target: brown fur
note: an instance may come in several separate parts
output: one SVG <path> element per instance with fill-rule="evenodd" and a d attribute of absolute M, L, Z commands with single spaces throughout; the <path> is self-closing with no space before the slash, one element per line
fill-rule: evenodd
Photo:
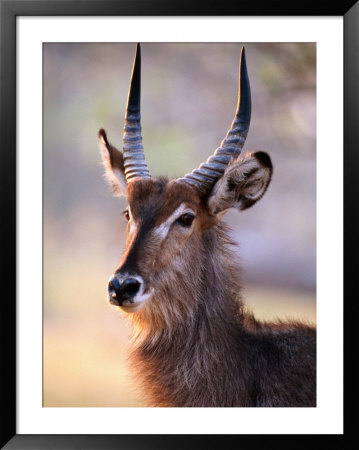
<path fill-rule="evenodd" d="M 232 252 L 233 243 L 221 218 L 229 208 L 244 210 L 256 203 L 265 193 L 272 177 L 272 165 L 270 157 L 264 152 L 246 152 L 242 150 L 250 119 L 250 89 L 243 50 L 241 56 L 238 104 L 235 117 L 225 139 L 208 162 L 180 180 L 152 179 L 144 162 L 140 122 L 140 49 L 138 45 L 132 74 L 124 134 L 124 155 L 109 143 L 103 129 L 99 133 L 100 148 L 107 178 L 115 194 L 127 196 L 129 205 L 126 249 L 121 262 L 109 282 L 109 301 L 128 312 L 134 327 L 131 361 L 149 404 L 156 406 L 217 406 L 316 406 L 316 337 L 314 327 L 298 323 L 260 323 L 245 309 L 240 296 L 239 271 Z"/>
<path fill-rule="evenodd" d="M 207 211 L 206 202 L 188 185 L 174 181 L 148 179 L 130 182 L 128 190 L 128 200 L 137 228 L 135 235 L 128 239 L 126 251 L 117 272 L 125 269 L 141 274 L 147 286 L 154 290 L 154 294 L 139 311 L 129 315 L 134 325 L 133 347 L 131 361 L 149 404 L 157 406 L 316 406 L 316 375 L 315 328 L 298 323 L 260 323 L 244 307 L 240 297 L 239 268 L 234 261 L 232 250 L 233 242 L 229 239 L 225 225 Z M 166 219 L 184 201 L 196 211 L 196 219 L 191 232 L 185 233 L 178 226 L 173 226 L 164 241 L 157 241 L 151 230 Z"/>

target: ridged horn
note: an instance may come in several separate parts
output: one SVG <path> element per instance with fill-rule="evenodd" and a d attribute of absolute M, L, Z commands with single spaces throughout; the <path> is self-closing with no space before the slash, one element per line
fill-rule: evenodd
<path fill-rule="evenodd" d="M 150 178 L 150 174 L 146 164 L 142 141 L 141 128 L 140 100 L 141 94 L 141 55 L 140 44 L 137 44 L 129 90 L 125 118 L 123 140 L 123 150 L 125 174 L 127 183 L 135 178 Z"/>
<path fill-rule="evenodd" d="M 209 157 L 206 162 L 201 164 L 199 168 L 177 180 L 188 183 L 194 186 L 203 194 L 209 193 L 218 179 L 222 176 L 226 168 L 230 161 L 238 157 L 243 147 L 249 128 L 251 113 L 251 100 L 250 85 L 247 71 L 244 46 L 242 47 L 240 56 L 239 71 L 238 100 L 235 116 L 230 128 L 226 136 L 212 156 Z"/>

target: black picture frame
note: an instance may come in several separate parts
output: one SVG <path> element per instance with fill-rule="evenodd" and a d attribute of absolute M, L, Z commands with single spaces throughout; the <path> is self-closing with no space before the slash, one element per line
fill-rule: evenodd
<path fill-rule="evenodd" d="M 255 448 L 265 445 L 266 448 L 287 448 L 289 443 L 310 449 L 324 443 L 327 448 L 349 448 L 355 430 L 356 420 L 355 398 L 357 381 L 357 350 L 358 332 L 354 322 L 357 318 L 356 297 L 354 287 L 357 266 L 354 262 L 357 255 L 358 227 L 355 198 L 355 183 L 359 167 L 358 137 L 359 129 L 359 65 L 358 61 L 359 45 L 359 3 L 354 0 L 345 0 L 335 3 L 304 1 L 298 2 L 270 1 L 241 2 L 235 5 L 230 1 L 207 2 L 205 6 L 186 1 L 147 0 L 0 0 L 1 97 L 0 106 L 0 175 L 2 205 L 1 240 L 2 269 L 1 274 L 2 297 L 1 324 L 1 404 L 2 414 L 0 448 L 15 449 L 81 448 L 88 449 L 170 449 L 197 448 L 203 445 L 209 448 L 226 448 L 230 447 Z M 16 16 L 113 16 L 230 16 L 342 16 L 344 20 L 344 181 L 344 286 L 345 356 L 344 375 L 345 386 L 344 393 L 345 414 L 344 435 L 121 435 L 16 435 L 16 222 Z"/>

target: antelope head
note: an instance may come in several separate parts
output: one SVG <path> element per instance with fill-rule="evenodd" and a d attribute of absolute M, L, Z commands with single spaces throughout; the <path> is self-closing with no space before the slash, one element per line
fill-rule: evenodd
<path fill-rule="evenodd" d="M 125 118 L 122 153 L 110 144 L 103 128 L 99 132 L 99 142 L 107 178 L 111 184 L 114 194 L 126 196 L 128 203 L 125 215 L 128 222 L 126 247 L 122 260 L 110 278 L 108 288 L 109 301 L 126 311 L 154 318 L 160 323 L 164 316 L 186 314 L 190 309 L 202 282 L 201 273 L 208 257 L 209 243 L 208 237 L 218 224 L 225 212 L 230 208 L 247 209 L 263 196 L 271 179 L 272 165 L 269 156 L 263 152 L 246 152 L 242 150 L 249 128 L 251 112 L 250 84 L 247 72 L 244 47 L 241 51 L 239 70 L 238 102 L 233 122 L 224 139 L 209 159 L 190 173 L 179 179 L 152 178 L 146 164 L 142 143 L 140 113 L 140 79 L 141 63 L 140 46 L 137 45 L 129 91 Z"/>

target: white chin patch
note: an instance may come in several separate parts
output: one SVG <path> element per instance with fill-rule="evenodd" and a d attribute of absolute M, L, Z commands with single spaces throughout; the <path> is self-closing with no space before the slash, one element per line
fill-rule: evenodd
<path fill-rule="evenodd" d="M 153 292 L 154 291 L 150 291 L 150 292 L 146 294 L 142 294 L 138 295 L 132 299 L 134 301 L 130 302 L 129 300 L 125 300 L 121 306 L 120 307 L 124 312 L 129 313 L 133 313 L 139 311 L 143 306 L 148 299 L 152 296 Z"/>
<path fill-rule="evenodd" d="M 143 302 L 139 303 L 139 302 L 135 303 L 134 303 L 127 305 L 122 304 L 120 307 L 120 309 L 127 313 L 132 313 L 136 312 L 142 308 L 143 304 Z"/>

